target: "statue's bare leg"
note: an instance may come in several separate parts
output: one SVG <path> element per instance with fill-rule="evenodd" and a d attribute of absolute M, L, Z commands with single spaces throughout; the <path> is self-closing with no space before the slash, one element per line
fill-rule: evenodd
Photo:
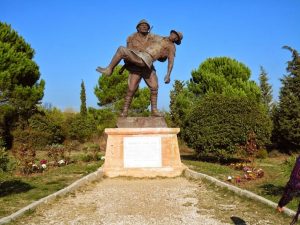
<path fill-rule="evenodd" d="M 105 75 L 110 76 L 112 73 L 115 67 L 119 64 L 122 59 L 126 60 L 128 62 L 138 66 L 145 66 L 145 64 L 142 59 L 129 49 L 121 46 L 121 47 L 118 48 L 109 65 L 109 66 L 105 68 L 101 67 L 97 67 L 96 71 L 97 71 Z"/>

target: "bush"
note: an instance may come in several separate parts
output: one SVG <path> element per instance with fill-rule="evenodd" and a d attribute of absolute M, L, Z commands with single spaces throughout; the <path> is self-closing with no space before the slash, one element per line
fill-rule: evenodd
<path fill-rule="evenodd" d="M 34 147 L 32 145 L 28 144 L 16 144 L 13 149 L 13 153 L 18 162 L 18 167 L 21 173 L 25 175 L 27 175 L 33 172 L 34 172 L 35 166 L 34 168 L 36 157 L 36 151 Z"/>
<path fill-rule="evenodd" d="M 0 148 L 5 148 L 5 144 L 4 137 L 3 139 L 1 135 L 0 138 Z"/>
<path fill-rule="evenodd" d="M 68 119 L 70 120 L 69 129 L 69 138 L 73 140 L 77 140 L 83 143 L 84 142 L 88 140 L 88 139 L 92 137 L 93 133 L 95 133 L 96 129 L 96 125 L 94 120 L 90 117 L 84 117 L 79 114 L 78 113 L 75 117 Z"/>
<path fill-rule="evenodd" d="M 90 107 L 89 106 L 88 113 L 89 117 L 93 120 L 96 125 L 97 132 L 100 136 L 104 132 L 105 128 L 112 128 L 116 127 L 117 119 L 117 114 L 110 109 L 106 108 L 102 109 L 97 109 Z"/>
<path fill-rule="evenodd" d="M 80 142 L 79 142 L 76 140 L 66 140 L 64 143 L 64 145 L 69 155 L 70 153 L 71 155 L 71 151 L 79 151 L 80 149 Z"/>
<path fill-rule="evenodd" d="M 55 144 L 59 144 L 63 142 L 65 138 L 62 132 L 61 127 L 57 125 L 52 121 L 45 115 L 39 114 L 34 114 L 29 120 L 29 124 L 24 126 L 26 127 L 20 126 L 19 126 L 13 131 L 14 141 L 16 143 L 26 143 L 31 145 L 36 148 L 39 148 L 44 147 L 48 145 Z"/>
<path fill-rule="evenodd" d="M 8 149 L 10 149 L 12 146 L 13 137 L 11 133 L 11 130 L 15 122 L 15 117 L 14 108 L 10 106 L 3 104 L 5 105 L 0 105 L 0 147 L 4 147 Z"/>
<path fill-rule="evenodd" d="M 7 171 L 7 168 L 9 161 L 8 155 L 6 149 L 4 147 L 0 147 L 0 171 L 5 171 L 3 172 Z"/>
<path fill-rule="evenodd" d="M 89 153 L 90 154 L 81 154 L 80 156 L 80 160 L 84 162 L 89 162 L 93 161 L 93 155 Z"/>
<path fill-rule="evenodd" d="M 235 154 L 238 149 L 246 145 L 249 132 L 254 132 L 256 136 L 256 143 L 258 148 L 262 147 L 267 143 L 269 143 L 271 132 L 272 124 L 265 108 L 260 104 L 246 97 L 230 96 L 226 96 L 218 94 L 211 94 L 202 98 L 188 115 L 186 123 L 184 125 L 183 136 L 188 145 L 196 150 L 199 155 L 208 156 L 214 156 L 220 159 L 225 159 Z"/>
<path fill-rule="evenodd" d="M 256 157 L 260 159 L 264 159 L 268 157 L 268 153 L 266 149 L 259 149 L 256 155 Z"/>
<path fill-rule="evenodd" d="M 273 158 L 279 157 L 283 155 L 283 153 L 281 153 L 278 149 L 274 149 L 270 151 L 268 155 L 268 157 Z"/>
<path fill-rule="evenodd" d="M 64 160 L 67 164 L 67 162 L 69 159 L 70 158 L 66 156 L 66 151 L 67 149 L 63 146 L 65 145 L 56 144 L 52 144 L 54 145 L 47 146 L 47 153 L 48 157 L 54 161 L 54 165 L 56 166 L 60 163 L 57 163 L 61 160 Z"/>
<path fill-rule="evenodd" d="M 295 155 L 291 155 L 293 156 L 288 157 L 284 162 L 282 166 L 282 170 L 286 177 L 290 177 L 292 171 L 295 165 L 297 157 Z"/>
<path fill-rule="evenodd" d="M 36 137 L 36 141 L 39 145 L 44 146 L 48 144 L 60 144 L 64 141 L 65 137 L 62 130 L 61 126 L 55 121 L 52 120 L 49 116 L 40 114 L 35 114 L 35 115 L 31 117 L 29 121 L 29 125 L 31 129 L 40 134 Z"/>
<path fill-rule="evenodd" d="M 90 159 L 91 157 L 91 159 L 87 161 L 95 160 L 94 161 L 98 160 L 99 156 L 100 146 L 97 144 L 91 143 L 87 143 L 83 148 L 83 150 Z M 83 161 L 85 161 L 84 159 Z"/>
<path fill-rule="evenodd" d="M 46 146 L 48 143 L 48 134 L 43 132 L 40 132 L 29 127 L 23 129 L 19 127 L 13 131 L 14 141 L 14 145 L 19 145 L 25 143 L 23 144 L 28 144 L 35 147 Z"/>

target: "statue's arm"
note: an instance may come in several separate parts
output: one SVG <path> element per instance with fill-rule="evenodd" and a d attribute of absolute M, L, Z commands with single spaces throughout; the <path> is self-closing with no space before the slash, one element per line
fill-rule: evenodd
<path fill-rule="evenodd" d="M 173 68 L 175 55 L 175 47 L 170 49 L 169 48 L 168 61 L 168 66 L 167 73 L 164 79 L 164 81 L 167 85 L 170 81 L 170 76 Z"/>
<path fill-rule="evenodd" d="M 126 41 L 127 45 L 125 46 L 128 48 L 132 48 L 132 36 L 129 36 Z"/>

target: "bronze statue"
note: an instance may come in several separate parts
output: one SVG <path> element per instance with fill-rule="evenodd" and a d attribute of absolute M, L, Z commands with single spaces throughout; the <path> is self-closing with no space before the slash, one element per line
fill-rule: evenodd
<path fill-rule="evenodd" d="M 151 114 L 154 116 L 159 116 L 157 108 L 158 81 L 155 68 L 151 68 L 151 72 L 147 69 L 138 67 L 131 63 L 124 60 L 125 64 L 120 71 L 120 74 L 125 68 L 129 71 L 128 84 L 128 88 L 123 109 L 121 116 L 126 117 L 128 113 L 128 109 L 131 103 L 133 97 L 137 89 L 142 77 L 150 90 Z M 150 33 L 151 29 L 149 23 L 143 19 L 136 25 L 137 32 L 134 33 L 127 38 L 127 48 L 138 51 L 144 51 L 154 36 Z"/>
<path fill-rule="evenodd" d="M 108 67 L 104 68 L 98 67 L 96 70 L 101 73 L 108 76 L 112 74 L 113 70 L 119 63 L 123 59 L 125 63 L 125 67 L 129 72 L 128 89 L 123 110 L 121 116 L 126 117 L 128 113 L 128 109 L 135 91 L 136 91 L 141 80 L 143 78 L 150 89 L 151 93 L 151 112 L 152 116 L 160 116 L 157 109 L 157 102 L 158 82 L 153 62 L 157 60 L 163 62 L 168 59 L 168 70 L 164 80 L 166 84 L 170 82 L 170 75 L 173 67 L 176 48 L 174 44 L 180 45 L 183 37 L 183 34 L 172 29 L 168 37 L 162 37 L 157 35 L 149 34 L 150 26 L 146 20 L 143 20 L 138 23 L 137 28 L 138 32 L 127 38 L 127 47 L 119 47 L 112 59 Z"/>

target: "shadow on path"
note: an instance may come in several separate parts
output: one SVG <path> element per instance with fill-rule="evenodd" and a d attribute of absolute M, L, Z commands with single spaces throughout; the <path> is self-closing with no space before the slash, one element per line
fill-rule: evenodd
<path fill-rule="evenodd" d="M 263 189 L 263 193 L 266 195 L 277 196 L 281 196 L 283 194 L 284 190 L 284 186 L 277 186 L 273 184 L 267 183 L 269 184 L 260 185 L 262 186 L 258 187 Z"/>
<path fill-rule="evenodd" d="M 13 194 L 19 193 L 26 192 L 33 188 L 32 186 L 22 181 L 18 180 L 10 180 L 8 181 L 0 182 L 0 197 L 3 197 L 8 195 Z"/>
<path fill-rule="evenodd" d="M 245 221 L 242 219 L 238 217 L 233 216 L 231 217 L 230 217 L 234 224 L 237 225 L 247 225 Z"/>

